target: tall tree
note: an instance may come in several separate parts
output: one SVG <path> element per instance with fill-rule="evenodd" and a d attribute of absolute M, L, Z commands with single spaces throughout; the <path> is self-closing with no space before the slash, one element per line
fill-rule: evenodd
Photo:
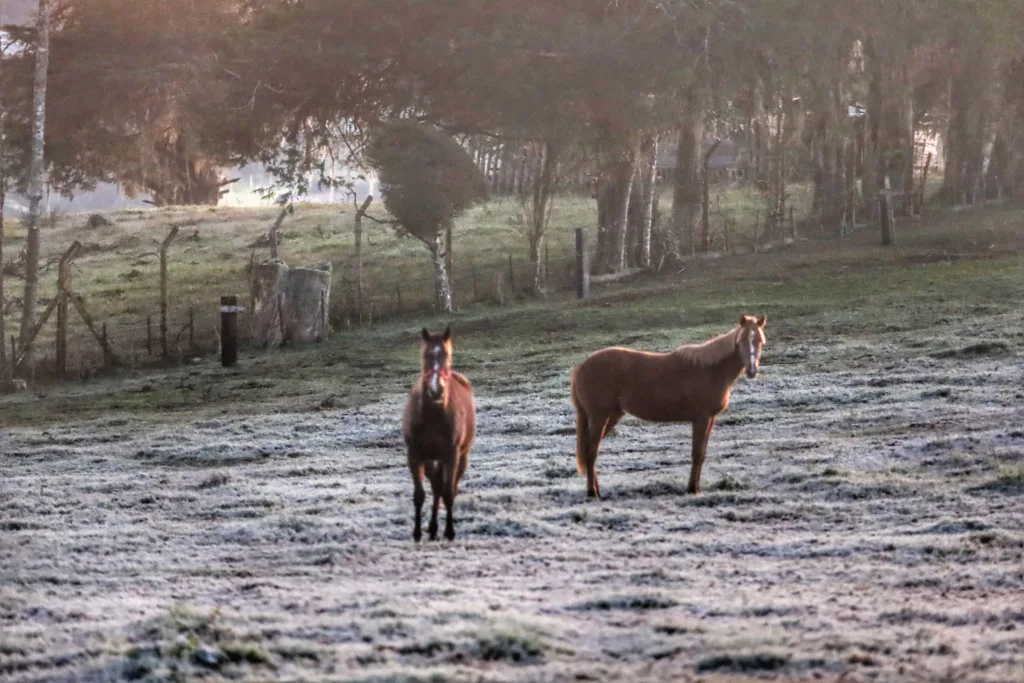
<path fill-rule="evenodd" d="M 3 99 L 4 92 L 0 92 L 0 382 L 7 380 L 6 374 L 10 371 L 7 360 L 6 349 L 6 317 L 7 303 L 5 295 L 5 271 L 4 254 L 5 238 L 4 211 L 6 203 L 7 185 L 6 125 L 7 113 L 6 103 Z M 0 32 L 0 83 L 3 83 L 3 75 L 2 62 L 6 48 L 4 35 Z M 3 17 L 3 2 L 0 0 L 0 17 Z"/>
<path fill-rule="evenodd" d="M 47 82 L 49 58 L 49 40 L 51 16 L 49 0 L 39 0 L 37 14 L 33 95 L 31 159 L 29 174 L 29 209 L 27 221 L 25 279 L 20 337 L 20 345 L 23 350 L 24 363 L 31 363 L 31 334 L 35 324 L 38 293 L 40 248 L 41 244 L 40 231 L 44 187 L 45 161 L 44 156 Z"/>
<path fill-rule="evenodd" d="M 465 150 L 454 140 L 435 128 L 408 121 L 382 125 L 373 136 L 367 149 L 370 162 L 378 172 L 383 201 L 401 231 L 420 240 L 431 253 L 438 307 L 442 312 L 452 312 L 454 307 L 444 234 L 456 217 L 475 203 L 485 198 L 487 193 L 483 177 Z"/>

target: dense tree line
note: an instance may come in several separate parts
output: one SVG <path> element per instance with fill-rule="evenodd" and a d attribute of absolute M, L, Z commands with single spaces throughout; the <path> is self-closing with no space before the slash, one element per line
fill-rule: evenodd
<path fill-rule="evenodd" d="M 533 170 L 517 183 L 523 199 L 523 222 L 532 260 L 539 266 L 551 203 L 569 175 L 591 174 L 598 210 L 595 269 L 612 272 L 709 247 L 702 182 L 703 140 L 731 137 L 743 140 L 749 152 L 749 174 L 774 204 L 768 218 L 780 222 L 786 208 L 786 183 L 802 174 L 814 184 L 814 214 L 824 227 L 874 214 L 883 188 L 915 198 L 915 135 L 924 130 L 941 133 L 945 153 L 944 198 L 968 203 L 984 192 L 1024 193 L 1024 0 L 865 0 L 847 4 L 808 0 L 525 0 L 517 3 L 465 0 L 50 0 L 50 52 L 45 160 L 51 186 L 72 193 L 102 180 L 151 196 L 156 204 L 216 203 L 222 184 L 219 167 L 256 160 L 269 166 L 292 187 L 339 148 L 364 161 L 368 141 L 398 119 L 429 127 L 459 142 L 470 153 L 485 139 L 529 157 Z M 3 62 L 4 177 L 24 191 L 30 184 L 33 82 L 40 34 L 34 26 L 8 28 L 19 50 L 8 50 Z M 677 159 L 671 210 L 655 207 L 653 155 L 671 139 Z M 908 199 L 899 208 L 913 212 L 916 199 Z"/>

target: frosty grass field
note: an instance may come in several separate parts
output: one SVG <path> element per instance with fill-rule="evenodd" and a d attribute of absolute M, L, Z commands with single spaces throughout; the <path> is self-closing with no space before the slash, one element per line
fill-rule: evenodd
<path fill-rule="evenodd" d="M 1024 387 L 1024 285 L 1019 254 L 915 260 L 878 263 L 866 258 L 843 276 L 834 264 L 808 266 L 806 277 L 750 272 L 753 256 L 715 272 L 718 283 L 619 293 L 584 305 L 536 304 L 520 310 L 467 314 L 455 321 L 455 365 L 475 382 L 480 431 L 456 505 L 457 541 L 412 543 L 412 487 L 398 431 L 406 390 L 416 373 L 416 322 L 338 335 L 325 346 L 244 357 L 238 369 L 222 370 L 211 357 L 198 366 L 129 375 L 3 399 L 0 410 L 0 678 L 11 681 L 223 678 L 257 680 L 446 681 L 676 680 L 1011 681 L 1024 679 Z M 711 440 L 699 497 L 686 495 L 690 428 L 623 421 L 598 459 L 604 499 L 588 502 L 575 463 L 569 368 L 592 350 L 614 341 L 659 351 L 703 339 L 732 325 L 741 308 L 769 317 L 761 377 L 740 380 Z"/>

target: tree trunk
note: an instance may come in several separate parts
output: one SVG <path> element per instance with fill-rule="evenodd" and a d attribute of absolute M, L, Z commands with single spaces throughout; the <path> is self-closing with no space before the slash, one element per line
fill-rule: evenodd
<path fill-rule="evenodd" d="M 852 229 L 855 227 L 858 202 L 857 184 L 857 175 L 858 163 L 863 146 L 863 123 L 854 122 L 854 134 L 847 144 L 845 163 L 844 186 L 844 192 L 845 204 L 842 221 Z"/>
<path fill-rule="evenodd" d="M 609 259 L 609 255 L 611 251 L 611 241 L 614 229 L 615 184 L 607 170 L 603 170 L 596 181 L 595 196 L 597 203 L 597 230 L 594 255 L 591 267 L 596 272 L 603 272 Z"/>
<path fill-rule="evenodd" d="M 965 59 L 960 72 L 952 79 L 949 98 L 949 126 L 945 142 L 946 164 L 942 192 L 948 201 L 974 203 L 976 191 L 981 184 L 988 125 L 988 105 L 986 94 L 991 85 L 993 73 L 992 61 L 984 47 L 976 47 Z"/>
<path fill-rule="evenodd" d="M 1024 197 L 1024 57 L 1019 57 L 1006 68 L 1004 96 L 1005 100 L 1004 141 L 1006 145 L 1006 161 L 999 170 L 1001 188 L 1009 195 L 1015 197 Z"/>
<path fill-rule="evenodd" d="M 30 350 L 28 343 L 35 322 L 38 292 L 40 248 L 40 229 L 44 181 L 44 157 L 46 98 L 49 52 L 50 19 L 49 0 L 38 0 L 37 41 L 33 95 L 33 114 L 31 156 L 29 175 L 29 208 L 26 239 L 26 259 L 25 282 L 21 328 L 21 345 L 25 350 L 24 363 L 27 368 L 31 363 Z"/>
<path fill-rule="evenodd" d="M 869 37 L 864 43 L 864 55 L 869 75 L 869 83 L 865 127 L 865 141 L 862 174 L 862 194 L 867 215 L 873 218 L 878 216 L 878 206 L 877 202 L 878 192 L 884 188 L 884 159 L 882 147 L 882 118 L 883 100 L 882 65 L 873 39 Z"/>
<path fill-rule="evenodd" d="M 767 117 L 764 106 L 764 98 L 762 82 L 758 79 L 752 93 L 752 106 L 753 110 L 752 121 L 753 141 L 751 153 L 753 161 L 753 180 L 757 183 L 767 182 L 768 178 L 767 149 L 770 135 L 768 126 Z"/>
<path fill-rule="evenodd" d="M 657 135 L 651 135 L 645 141 L 641 151 L 641 185 L 643 193 L 642 200 L 642 217 L 640 243 L 640 265 L 648 269 L 651 265 L 651 241 L 655 199 L 657 191 L 657 171 L 658 139 Z"/>
<path fill-rule="evenodd" d="M 703 129 L 700 112 L 692 106 L 687 112 L 679 128 L 679 139 L 673 191 L 671 243 L 668 248 L 679 257 L 686 245 L 693 246 L 698 223 L 701 213 L 701 156 L 700 151 Z"/>
<path fill-rule="evenodd" d="M 444 230 L 440 230 L 428 245 L 431 252 L 434 268 L 436 294 L 439 312 L 450 313 L 454 311 L 453 299 L 446 258 L 446 241 L 444 237 Z"/>
<path fill-rule="evenodd" d="M 453 231 L 454 221 L 448 221 L 445 226 L 445 260 L 446 270 L 450 278 L 453 271 Z"/>
<path fill-rule="evenodd" d="M 629 207 L 635 181 L 636 173 L 637 149 L 631 146 L 626 158 L 616 165 L 616 200 L 618 204 L 614 208 L 615 224 L 614 228 L 617 241 L 611 270 L 619 273 L 627 268 L 627 250 L 629 226 Z"/>
<path fill-rule="evenodd" d="M 900 205 L 901 215 L 910 216 L 913 212 L 913 199 L 915 192 L 914 172 L 916 159 L 915 120 L 913 85 L 906 66 L 903 71 L 903 90 L 901 99 L 902 111 L 898 120 L 902 128 L 901 143 L 903 167 L 903 194 Z"/>
<path fill-rule="evenodd" d="M 820 217 L 823 229 L 825 222 L 825 207 L 827 202 L 828 186 L 828 172 L 826 168 L 826 153 L 827 120 L 819 109 L 816 113 L 816 119 L 811 138 L 812 181 L 813 185 L 811 215 Z"/>
<path fill-rule="evenodd" d="M 1002 193 L 1002 184 L 1007 177 L 1010 164 L 1010 149 L 1004 133 L 1000 131 L 994 138 L 990 154 L 990 161 L 985 176 L 986 180 L 985 184 L 988 189 L 987 198 L 999 198 Z"/>
<path fill-rule="evenodd" d="M 597 272 L 604 273 L 617 272 L 625 268 L 629 221 L 629 207 L 635 173 L 638 148 L 631 141 L 615 140 L 610 144 L 614 145 L 608 153 L 608 160 L 601 170 L 597 185 L 596 195 L 598 204 L 598 236 L 595 262 Z"/>
<path fill-rule="evenodd" d="M 6 121 L 7 117 L 6 102 L 0 101 L 0 383 L 5 383 L 8 379 L 8 366 L 6 350 L 6 308 L 4 266 L 4 248 L 5 238 L 4 213 L 6 197 L 7 181 L 6 154 Z M 0 0 L 0 17 L 3 13 L 3 2 Z"/>
<path fill-rule="evenodd" d="M 540 149 L 540 173 L 530 173 L 531 191 L 528 209 L 529 217 L 528 236 L 529 256 L 533 271 L 532 291 L 537 294 L 544 285 L 542 253 L 546 229 L 550 218 L 550 213 L 557 184 L 557 170 L 559 161 L 558 148 L 549 141 L 545 141 Z"/>
<path fill-rule="evenodd" d="M 714 152 L 721 143 L 720 139 L 715 141 L 703 155 L 702 169 L 701 174 L 701 189 L 702 193 L 701 202 L 701 250 L 705 252 L 709 251 L 711 246 L 709 208 L 710 210 L 710 174 L 709 165 L 710 159 Z"/>
<path fill-rule="evenodd" d="M 786 110 L 784 106 L 779 108 L 776 133 L 775 152 L 776 166 L 774 170 L 773 209 L 771 220 L 779 236 L 783 233 L 785 220 L 787 195 L 786 190 L 786 144 L 785 140 Z"/>

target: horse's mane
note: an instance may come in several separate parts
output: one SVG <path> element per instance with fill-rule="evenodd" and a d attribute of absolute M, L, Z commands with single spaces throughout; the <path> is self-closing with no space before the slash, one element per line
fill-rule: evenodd
<path fill-rule="evenodd" d="M 705 367 L 714 365 L 724 360 L 736 352 L 736 341 L 739 330 L 738 326 L 701 344 L 685 344 L 678 347 L 672 353 L 685 362 L 697 367 Z"/>

